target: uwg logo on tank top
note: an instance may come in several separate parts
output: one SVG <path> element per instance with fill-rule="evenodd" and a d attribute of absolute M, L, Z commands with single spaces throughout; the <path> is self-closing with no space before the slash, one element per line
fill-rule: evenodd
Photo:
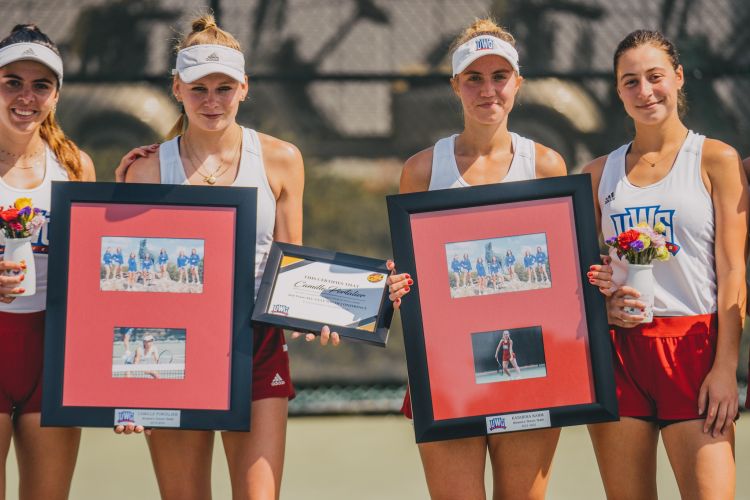
<path fill-rule="evenodd" d="M 680 245 L 675 240 L 674 223 L 675 209 L 664 209 L 659 205 L 651 205 L 653 206 L 626 207 L 624 213 L 618 213 L 610 215 L 616 235 L 633 228 L 640 222 L 647 222 L 652 228 L 660 222 L 666 227 L 665 236 L 666 242 L 675 246 L 671 252 L 674 256 L 680 251 Z"/>
<path fill-rule="evenodd" d="M 44 209 L 39 209 L 39 213 L 45 217 L 45 222 L 31 241 L 33 253 L 38 254 L 48 254 L 48 247 L 49 243 L 48 238 L 48 229 L 50 221 L 49 211 Z M 0 253 L 4 253 L 5 244 L 0 244 Z"/>

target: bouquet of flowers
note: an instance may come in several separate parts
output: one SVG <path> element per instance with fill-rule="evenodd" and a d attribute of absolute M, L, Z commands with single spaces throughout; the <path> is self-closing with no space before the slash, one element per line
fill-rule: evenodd
<path fill-rule="evenodd" d="M 666 231 L 664 224 L 656 223 L 652 229 L 646 222 L 641 222 L 636 227 L 604 241 L 606 245 L 615 249 L 620 260 L 624 256 L 630 264 L 648 265 L 655 259 L 666 262 L 670 257 L 670 253 L 675 253 L 677 248 L 674 244 L 667 242 L 664 235 Z"/>
<path fill-rule="evenodd" d="M 39 208 L 33 208 L 31 199 L 27 198 L 18 198 L 13 205 L 6 208 L 0 206 L 0 229 L 6 238 L 25 238 L 30 237 L 36 233 L 45 222 L 45 218 L 40 212 Z"/>

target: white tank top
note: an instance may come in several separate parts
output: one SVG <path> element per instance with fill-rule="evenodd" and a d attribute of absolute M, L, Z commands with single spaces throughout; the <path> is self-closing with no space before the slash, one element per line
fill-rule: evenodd
<path fill-rule="evenodd" d="M 432 169 L 429 190 L 465 187 L 472 186 L 461 177 L 455 157 L 455 140 L 458 134 L 441 139 L 434 145 L 433 152 Z M 533 141 L 510 132 L 512 142 L 513 158 L 507 174 L 500 182 L 507 182 L 525 180 L 530 180 L 536 178 L 535 163 L 535 146 Z"/>
<path fill-rule="evenodd" d="M 45 310 L 46 304 L 48 253 L 48 235 L 50 219 L 51 199 L 51 181 L 68 181 L 68 173 L 59 163 L 57 159 L 49 147 L 45 145 L 45 172 L 43 180 L 37 187 L 30 189 L 21 189 L 10 186 L 0 178 L 0 206 L 7 207 L 13 204 L 16 199 L 23 197 L 30 198 L 34 207 L 41 210 L 47 221 L 32 241 L 34 256 L 36 276 L 36 293 L 28 297 L 18 297 L 9 304 L 0 303 L 0 312 L 23 313 L 36 312 Z M 0 230 L 0 245 L 4 245 L 4 237 Z"/>
<path fill-rule="evenodd" d="M 601 211 L 601 227 L 604 238 L 608 239 L 645 221 L 652 226 L 661 221 L 666 228 L 666 240 L 678 246 L 678 250 L 667 262 L 654 261 L 655 295 L 654 316 L 688 316 L 714 313 L 717 309 L 717 294 L 714 251 L 715 231 L 713 203 L 701 177 L 701 159 L 704 136 L 690 131 L 679 151 L 672 168 L 662 180 L 645 187 L 636 187 L 628 181 L 625 171 L 625 158 L 631 144 L 624 145 L 609 155 L 605 164 L 598 190 L 598 198 Z M 614 271 L 613 282 L 623 284 L 627 274 L 627 262 L 618 258 L 614 249 L 610 249 Z"/>
<path fill-rule="evenodd" d="M 247 187 L 258 187 L 258 197 L 256 237 L 255 270 L 255 294 L 257 294 L 262 276 L 270 250 L 273 239 L 276 211 L 276 201 L 267 178 L 263 160 L 261 145 L 257 133 L 253 130 L 242 127 L 242 148 L 238 172 L 232 186 Z M 189 184 L 179 154 L 179 136 L 162 144 L 159 149 L 161 184 Z"/>

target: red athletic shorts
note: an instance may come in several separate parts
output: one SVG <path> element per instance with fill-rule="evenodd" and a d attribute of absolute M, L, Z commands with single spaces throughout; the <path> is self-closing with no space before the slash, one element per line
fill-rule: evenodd
<path fill-rule="evenodd" d="M 36 413 L 41 411 L 41 392 L 45 314 L 43 311 L 34 313 L 14 313 L 0 312 L 0 413 L 15 415 L 26 413 Z"/>
<path fill-rule="evenodd" d="M 712 366 L 715 355 L 718 323 L 716 314 L 683 317 L 655 317 L 652 323 L 630 328 L 614 327 L 610 332 L 614 346 L 613 357 L 616 386 L 620 416 L 651 418 L 667 421 L 704 418 L 698 414 L 698 396 L 701 385 Z"/>
<path fill-rule="evenodd" d="M 409 386 L 407 384 L 407 388 L 401 410 L 400 410 L 403 415 L 410 419 L 414 418 L 413 417 L 411 405 L 410 392 Z"/>
<path fill-rule="evenodd" d="M 254 401 L 262 399 L 279 397 L 293 399 L 295 394 L 290 374 L 289 359 L 283 329 L 275 327 L 256 325 L 254 331 L 252 399 Z"/>

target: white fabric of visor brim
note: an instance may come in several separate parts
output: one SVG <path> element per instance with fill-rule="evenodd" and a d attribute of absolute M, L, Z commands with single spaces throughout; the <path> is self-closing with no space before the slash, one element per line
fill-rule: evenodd
<path fill-rule="evenodd" d="M 51 49 L 38 43 L 28 42 L 22 42 L 9 45 L 0 49 L 0 67 L 22 60 L 31 60 L 42 64 L 50 69 L 56 76 L 58 80 L 58 86 L 62 86 L 63 76 L 63 66 L 62 59 Z"/>
<path fill-rule="evenodd" d="M 243 84 L 245 80 L 245 73 L 243 72 L 219 63 L 205 63 L 190 67 L 178 72 L 180 79 L 186 83 L 191 83 L 210 74 L 218 73 L 223 74 Z"/>
<path fill-rule="evenodd" d="M 511 44 L 504 40 L 494 37 L 483 36 L 471 39 L 457 48 L 454 53 L 452 59 L 452 69 L 454 77 L 464 71 L 473 62 L 482 57 L 490 55 L 496 55 L 505 59 L 518 74 L 520 74 L 520 70 L 518 62 L 518 55 L 516 50 Z M 481 50 L 470 50 L 470 44 L 482 39 L 487 39 L 492 40 L 493 48 Z"/>

